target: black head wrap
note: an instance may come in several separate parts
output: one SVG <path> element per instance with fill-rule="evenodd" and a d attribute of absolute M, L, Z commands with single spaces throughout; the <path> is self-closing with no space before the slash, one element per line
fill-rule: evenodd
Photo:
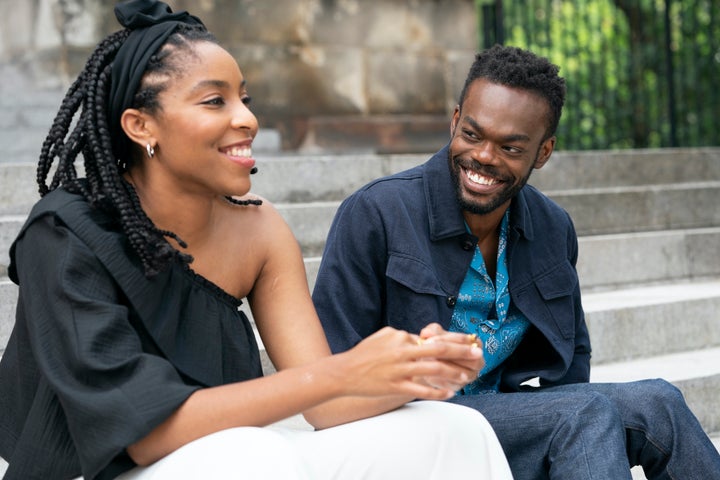
<path fill-rule="evenodd" d="M 128 140 L 120 125 L 120 119 L 123 111 L 131 107 L 133 99 L 141 81 L 150 57 L 155 54 L 180 23 L 205 27 L 201 20 L 185 11 L 174 13 L 167 4 L 156 0 L 132 0 L 116 5 L 114 12 L 119 23 L 132 31 L 118 51 L 112 65 L 111 84 L 109 95 L 108 115 L 115 152 L 118 158 L 126 160 L 129 150 Z"/>

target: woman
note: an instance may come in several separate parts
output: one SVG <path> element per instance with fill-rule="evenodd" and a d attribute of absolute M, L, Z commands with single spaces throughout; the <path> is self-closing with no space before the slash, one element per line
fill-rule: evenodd
<path fill-rule="evenodd" d="M 258 128 L 241 71 L 232 57 L 216 43 L 197 18 L 153 0 L 135 0 L 116 6 L 116 17 L 126 28 L 101 42 L 65 98 L 41 153 L 38 176 L 42 200 L 35 206 L 11 250 L 10 276 L 20 287 L 16 324 L 0 368 L 0 454 L 10 463 L 5 478 L 128 478 L 450 478 L 454 476 L 500 479 L 512 478 L 498 442 L 485 420 L 474 411 L 441 402 L 409 402 L 413 400 L 445 400 L 476 375 L 484 362 L 474 339 L 429 325 L 419 337 L 386 328 L 344 354 L 331 355 L 310 299 L 300 250 L 287 225 L 269 203 L 249 194 L 255 164 L 251 147 Z M 279 373 L 263 377 L 252 327 L 238 306 L 247 296 L 262 340 Z M 301 412 L 316 432 L 260 428 Z M 77 179 L 73 162 L 82 152 L 86 178 Z M 49 186 L 45 182 L 57 158 L 56 172 Z"/>

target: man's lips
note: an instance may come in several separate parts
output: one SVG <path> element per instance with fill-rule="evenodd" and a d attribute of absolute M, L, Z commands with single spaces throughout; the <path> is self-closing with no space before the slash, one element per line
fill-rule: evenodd
<path fill-rule="evenodd" d="M 465 173 L 467 178 L 473 183 L 485 186 L 491 186 L 496 184 L 501 183 L 501 180 L 491 177 L 483 175 L 479 173 L 463 167 L 461 167 Z"/>
<path fill-rule="evenodd" d="M 466 191 L 481 194 L 489 194 L 501 189 L 506 182 L 502 179 L 495 176 L 490 176 L 465 167 L 460 165 L 461 178 L 463 179 L 463 184 Z"/>

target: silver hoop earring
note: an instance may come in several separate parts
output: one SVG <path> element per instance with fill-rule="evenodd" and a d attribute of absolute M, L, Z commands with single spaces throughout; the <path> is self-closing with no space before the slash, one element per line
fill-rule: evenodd
<path fill-rule="evenodd" d="M 154 149 L 149 143 L 147 144 L 146 145 L 146 150 L 149 158 L 153 158 L 155 153 Z"/>

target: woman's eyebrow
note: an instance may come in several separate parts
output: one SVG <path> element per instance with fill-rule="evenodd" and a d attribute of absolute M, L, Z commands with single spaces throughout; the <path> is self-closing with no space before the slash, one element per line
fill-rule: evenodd
<path fill-rule="evenodd" d="M 203 80 L 197 83 L 192 89 L 192 91 L 200 90 L 200 89 L 208 87 L 214 87 L 224 89 L 230 89 L 230 85 L 227 81 L 221 80 L 217 80 L 209 79 L 207 80 Z M 243 89 L 246 85 L 246 80 L 243 80 L 240 85 Z"/>

